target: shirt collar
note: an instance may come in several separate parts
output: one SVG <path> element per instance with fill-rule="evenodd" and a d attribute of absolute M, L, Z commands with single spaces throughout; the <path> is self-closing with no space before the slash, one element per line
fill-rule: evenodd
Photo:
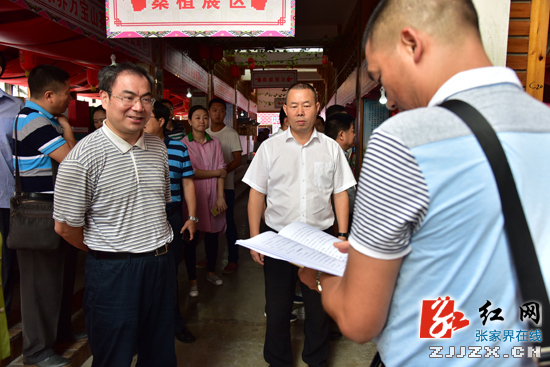
<path fill-rule="evenodd" d="M 145 145 L 144 134 L 142 130 L 141 135 L 137 141 L 133 146 L 127 142 L 111 130 L 109 126 L 106 122 L 108 121 L 105 120 L 102 131 L 111 142 L 120 150 L 122 154 L 124 154 L 131 150 L 135 146 L 143 150 L 147 150 L 146 143 Z"/>
<path fill-rule="evenodd" d="M 191 131 L 187 136 L 188 136 L 188 141 L 190 142 L 194 141 L 194 139 Z M 209 135 L 209 134 L 205 132 L 206 142 L 210 141 L 212 139 Z"/>
<path fill-rule="evenodd" d="M 34 102 L 30 101 L 26 101 L 25 106 L 38 111 L 47 118 L 56 122 L 57 124 L 57 119 L 51 114 L 39 105 Z"/>
<path fill-rule="evenodd" d="M 506 83 L 511 84 L 523 89 L 522 85 L 516 73 L 511 69 L 505 67 L 492 66 L 468 70 L 456 74 L 442 85 L 432 98 L 427 107 L 432 107 L 438 105 L 446 100 L 453 95 L 463 91 L 487 86 L 497 84 L 501 84 Z"/>
<path fill-rule="evenodd" d="M 304 146 L 306 146 L 315 138 L 318 140 L 320 140 L 319 135 L 316 129 L 314 128 L 309 140 L 308 141 Z M 284 130 L 285 136 L 285 141 L 287 141 L 289 139 L 294 139 L 297 143 L 297 141 L 291 132 L 291 127 L 289 127 L 285 132 Z"/>

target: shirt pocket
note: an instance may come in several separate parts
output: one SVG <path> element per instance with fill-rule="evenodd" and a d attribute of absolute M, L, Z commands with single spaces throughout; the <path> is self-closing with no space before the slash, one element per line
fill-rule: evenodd
<path fill-rule="evenodd" d="M 332 189 L 334 172 L 334 167 L 332 163 L 318 162 L 314 162 L 314 178 L 313 182 L 315 186 L 324 189 Z"/>

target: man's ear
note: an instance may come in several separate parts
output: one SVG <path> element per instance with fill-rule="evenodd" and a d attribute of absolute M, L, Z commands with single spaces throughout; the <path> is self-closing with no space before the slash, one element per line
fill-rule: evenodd
<path fill-rule="evenodd" d="M 158 119 L 160 127 L 163 127 L 166 121 L 162 116 L 160 119 Z"/>
<path fill-rule="evenodd" d="M 102 90 L 101 90 L 99 94 L 102 105 L 102 106 L 105 110 L 107 109 L 106 107 L 109 99 L 109 95 L 106 91 Z"/>
<path fill-rule="evenodd" d="M 53 97 L 55 93 L 53 91 L 49 90 L 47 90 L 44 94 L 44 100 L 49 101 L 47 102 L 52 102 Z"/>
<path fill-rule="evenodd" d="M 316 115 L 320 114 L 319 113 L 320 108 L 320 104 L 318 101 L 316 104 Z"/>
<path fill-rule="evenodd" d="M 400 39 L 400 45 L 404 48 L 405 52 L 413 58 L 414 63 L 418 63 L 420 60 L 424 51 L 424 41 L 422 35 L 417 31 L 413 28 L 409 27 L 405 27 L 401 32 Z"/>
<path fill-rule="evenodd" d="M 283 106 L 283 109 L 286 115 L 288 116 L 287 107 L 286 102 Z"/>
<path fill-rule="evenodd" d="M 344 131 L 342 130 L 341 129 L 338 133 L 337 138 L 341 140 L 345 139 L 344 138 Z"/>

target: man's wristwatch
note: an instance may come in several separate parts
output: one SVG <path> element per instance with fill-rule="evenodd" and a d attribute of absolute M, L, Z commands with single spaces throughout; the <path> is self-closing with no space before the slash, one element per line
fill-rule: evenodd
<path fill-rule="evenodd" d="M 196 224 L 200 221 L 199 220 L 198 218 L 193 216 L 189 216 L 188 219 L 191 220 Z"/>
<path fill-rule="evenodd" d="M 347 239 L 349 237 L 349 233 L 348 232 L 344 233 L 343 232 L 339 232 L 337 235 L 337 237 L 345 237 Z"/>
<path fill-rule="evenodd" d="M 317 271 L 316 282 L 318 291 L 321 292 L 322 292 L 322 287 L 320 281 L 320 277 L 322 273 L 321 271 Z"/>

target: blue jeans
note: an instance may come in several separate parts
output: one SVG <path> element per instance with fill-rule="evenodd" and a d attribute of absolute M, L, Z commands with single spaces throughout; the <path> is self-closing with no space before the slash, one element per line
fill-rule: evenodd
<path fill-rule="evenodd" d="M 86 262 L 84 305 L 85 317 L 91 350 L 94 358 L 92 366 L 129 367 L 136 351 L 138 355 L 137 367 L 158 367 L 156 366 L 176 367 L 175 343 L 174 339 L 175 275 L 173 258 L 168 254 L 160 256 L 151 256 L 118 260 L 99 260 L 88 254 Z"/>
<path fill-rule="evenodd" d="M 238 238 L 237 230 L 234 218 L 235 196 L 235 190 L 225 190 L 225 198 L 227 206 L 226 215 L 227 227 L 226 231 L 226 235 L 228 246 L 228 261 L 230 262 L 237 263 L 239 258 L 238 250 L 239 246 L 235 244 Z"/>

